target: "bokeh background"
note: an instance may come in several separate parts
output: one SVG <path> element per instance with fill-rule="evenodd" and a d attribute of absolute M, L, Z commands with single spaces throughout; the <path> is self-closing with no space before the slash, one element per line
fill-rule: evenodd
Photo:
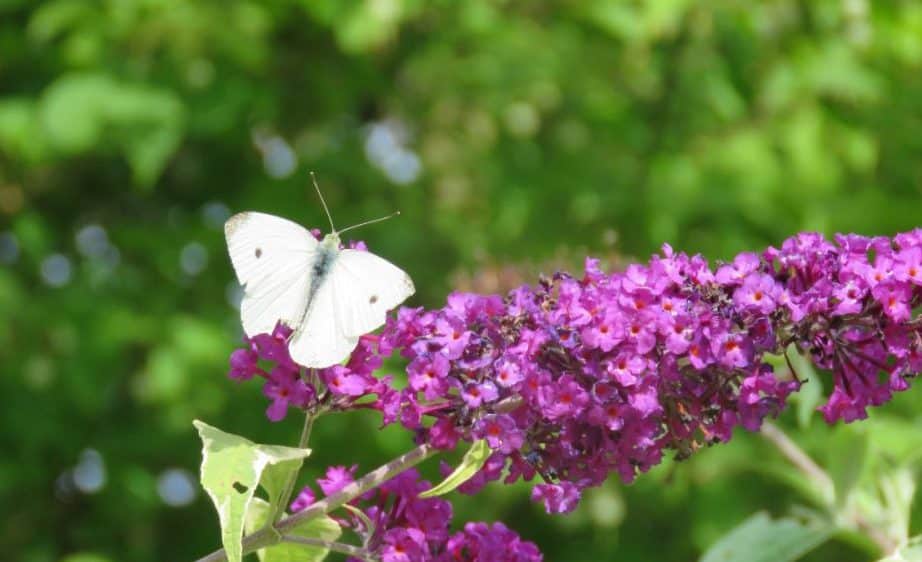
<path fill-rule="evenodd" d="M 922 225 L 922 4 L 914 0 L 621 1 L 223 0 L 1 0 L 0 5 L 0 499 L 0 559 L 28 562 L 193 560 L 219 545 L 217 519 L 196 483 L 200 445 L 191 424 L 194 417 L 261 442 L 293 443 L 301 426 L 294 416 L 272 425 L 256 381 L 237 385 L 226 378 L 227 356 L 239 342 L 238 291 L 226 254 L 221 224 L 231 212 L 259 209 L 327 230 L 307 172 L 314 170 L 340 227 L 400 209 L 402 217 L 356 232 L 375 251 L 407 269 L 419 287 L 413 305 L 439 306 L 451 290 L 500 291 L 559 267 L 579 271 L 585 255 L 603 256 L 612 263 L 646 258 L 663 243 L 716 260 L 764 247 L 802 230 L 888 234 Z M 457 498 L 457 520 L 503 520 L 543 548 L 549 560 L 693 560 L 722 534 L 759 509 L 783 516 L 803 502 L 797 475 L 775 449 L 757 436 L 741 434 L 731 444 L 704 451 L 686 463 L 666 463 L 628 488 L 612 480 L 568 517 L 548 517 L 527 500 L 527 488 L 492 486 L 475 498 Z M 915 389 L 856 426 L 828 428 L 811 411 L 816 398 L 800 400 L 778 422 L 823 466 L 859 483 L 878 474 L 878 459 L 896 462 L 922 447 L 922 392 Z M 376 415 L 326 418 L 316 428 L 308 478 L 330 463 L 372 468 L 411 447 L 402 429 L 377 430 Z M 862 537 L 843 532 L 806 558 L 816 562 L 872 560 L 878 553 Z"/>

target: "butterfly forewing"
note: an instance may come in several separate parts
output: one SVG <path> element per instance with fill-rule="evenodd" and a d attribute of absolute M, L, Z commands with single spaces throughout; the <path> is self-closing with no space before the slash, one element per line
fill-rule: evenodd
<path fill-rule="evenodd" d="M 263 213 L 248 212 L 235 215 L 225 223 L 225 233 L 231 260 L 239 281 L 244 287 L 244 295 L 241 305 L 241 314 L 244 331 L 249 335 L 271 332 L 279 320 L 294 328 L 304 315 L 311 277 L 310 273 L 318 243 L 306 229 L 291 221 Z"/>

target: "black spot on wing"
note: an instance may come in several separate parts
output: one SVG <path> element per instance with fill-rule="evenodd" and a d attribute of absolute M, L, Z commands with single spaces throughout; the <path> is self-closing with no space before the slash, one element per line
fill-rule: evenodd
<path fill-rule="evenodd" d="M 369 304 L 373 304 L 377 303 L 378 299 L 378 296 L 376 295 L 372 295 L 369 299 Z"/>
<path fill-rule="evenodd" d="M 256 248 L 255 251 L 255 256 L 257 259 L 261 257 L 262 253 L 262 252 L 261 248 Z"/>

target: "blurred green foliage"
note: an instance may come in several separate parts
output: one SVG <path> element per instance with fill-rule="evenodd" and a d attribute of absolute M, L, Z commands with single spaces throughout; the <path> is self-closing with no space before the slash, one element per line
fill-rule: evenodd
<path fill-rule="evenodd" d="M 196 417 L 261 442 L 294 443 L 300 422 L 267 423 L 257 384 L 234 385 L 225 378 L 226 361 L 240 334 L 221 226 L 228 212 L 249 209 L 271 212 L 326 229 L 306 172 L 315 169 L 339 226 L 401 209 L 402 218 L 361 231 L 374 250 L 410 271 L 420 291 L 415 304 L 437 305 L 451 288 L 451 273 L 487 262 L 541 261 L 565 253 L 575 269 L 586 252 L 645 256 L 665 242 L 715 259 L 766 246 L 803 229 L 888 234 L 920 225 L 922 169 L 922 4 L 914 0 L 621 1 L 221 0 L 0 0 L 0 389 L 5 399 L 0 414 L 0 558 L 28 562 L 67 560 L 189 560 L 219 545 L 217 519 L 201 492 L 189 505 L 167 506 L 160 495 L 188 500 L 186 473 L 194 474 L 201 459 L 191 420 Z M 690 560 L 759 509 L 783 515 L 810 493 L 777 451 L 756 437 L 742 435 L 733 444 L 703 452 L 688 463 L 666 464 L 627 489 L 616 484 L 598 491 L 571 517 L 549 518 L 527 502 L 523 488 L 492 487 L 476 498 L 457 499 L 458 519 L 503 519 L 543 547 L 549 560 Z M 316 428 L 309 475 L 334 462 L 371 468 L 410 447 L 406 433 L 394 427 L 379 433 L 375 416 L 324 419 Z M 816 396 L 781 422 L 844 484 L 859 491 L 884 470 L 862 465 L 858 472 L 834 468 L 854 460 L 854 442 L 807 416 Z M 875 437 L 860 449 L 871 459 L 904 459 L 919 447 L 921 400 L 915 391 L 901 397 L 860 429 Z M 846 533 L 808 556 L 815 562 L 871 559 L 875 548 Z"/>

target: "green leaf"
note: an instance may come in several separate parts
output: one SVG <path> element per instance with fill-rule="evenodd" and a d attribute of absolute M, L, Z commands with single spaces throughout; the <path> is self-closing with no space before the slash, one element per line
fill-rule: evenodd
<path fill-rule="evenodd" d="M 27 33 L 29 37 L 40 42 L 47 42 L 75 27 L 83 20 L 89 19 L 94 16 L 92 3 L 81 0 L 58 0 L 53 2 L 47 2 L 37 8 L 33 13 L 27 25 Z"/>
<path fill-rule="evenodd" d="M 240 436 L 229 434 L 196 420 L 194 424 L 203 442 L 203 460 L 201 470 L 201 482 L 217 508 L 222 530 L 222 542 L 229 562 L 240 562 L 242 558 L 241 540 L 247 510 L 252 501 L 256 487 L 261 483 L 268 493 L 270 501 L 277 502 L 280 494 L 280 482 L 293 472 L 299 470 L 304 458 L 310 455 L 310 450 L 278 446 L 256 444 Z M 272 467 L 267 477 L 264 477 L 268 467 Z"/>
<path fill-rule="evenodd" d="M 858 428 L 854 426 L 839 426 L 836 431 L 832 440 L 831 456 L 827 464 L 827 471 L 832 479 L 835 487 L 836 505 L 844 506 L 861 477 L 868 460 L 868 440 L 866 431 L 862 428 Z"/>
<path fill-rule="evenodd" d="M 329 549 L 321 547 L 289 543 L 285 543 L 272 546 L 256 551 L 260 562 L 320 562 L 327 556 Z M 289 530 L 285 534 L 308 538 L 318 539 L 328 542 L 334 542 L 341 534 L 341 529 L 338 523 L 328 516 L 324 515 L 302 523 Z M 247 513 L 246 522 L 247 533 L 251 533 L 260 529 L 266 525 L 267 517 L 270 512 L 270 504 L 258 498 L 254 498 Z"/>
<path fill-rule="evenodd" d="M 743 559 L 749 562 L 790 562 L 798 559 L 822 543 L 831 535 L 832 529 L 824 526 L 809 526 L 794 519 L 788 518 L 772 520 L 764 511 L 753 515 L 712 546 L 701 558 L 699 562 L 735 562 Z"/>
<path fill-rule="evenodd" d="M 428 498 L 443 495 L 453 490 L 471 478 L 483 467 L 490 455 L 491 451 L 486 441 L 482 439 L 475 442 L 467 452 L 458 467 L 438 485 L 420 494 L 419 497 L 424 498 Z"/>
<path fill-rule="evenodd" d="M 861 502 L 859 509 L 870 511 L 869 515 L 877 522 L 876 527 L 882 530 L 890 537 L 901 543 L 908 539 L 912 514 L 913 499 L 916 489 L 915 469 L 903 466 L 887 470 L 874 470 L 881 511 L 873 510 L 869 502 Z"/>
<path fill-rule="evenodd" d="M 280 501 L 283 501 L 282 495 L 285 491 L 286 484 L 291 476 L 300 468 L 300 463 L 296 468 L 289 463 L 285 462 L 267 466 L 261 478 L 260 484 L 266 492 L 269 504 L 276 507 Z M 287 506 L 282 506 L 277 512 L 282 513 Z"/>
<path fill-rule="evenodd" d="M 78 154 L 97 150 L 106 146 L 116 146 L 126 157 L 138 185 L 149 186 L 154 183 L 181 141 L 184 128 L 185 111 L 180 99 L 169 90 L 121 81 L 103 73 L 73 73 L 59 78 L 44 91 L 38 110 L 41 126 L 50 145 L 64 154 Z"/>
<path fill-rule="evenodd" d="M 890 411 L 878 414 L 872 423 L 865 426 L 869 442 L 873 444 L 875 450 L 885 453 L 887 457 L 898 463 L 918 463 L 922 458 L 922 420 L 900 418 Z"/>
<path fill-rule="evenodd" d="M 7 151 L 12 155 L 32 163 L 40 161 L 42 157 L 46 155 L 48 147 L 38 121 L 35 101 L 24 98 L 6 98 L 0 100 L 0 149 Z"/>
<path fill-rule="evenodd" d="M 922 536 L 915 536 L 906 545 L 898 549 L 891 555 L 878 562 L 919 562 L 922 558 Z"/>
<path fill-rule="evenodd" d="M 77 153 L 90 150 L 100 141 L 105 124 L 104 114 L 107 100 L 113 98 L 117 87 L 108 76 L 93 74 L 74 74 L 60 77 L 45 90 L 39 106 L 40 118 L 46 135 L 53 147 L 65 153 Z"/>

